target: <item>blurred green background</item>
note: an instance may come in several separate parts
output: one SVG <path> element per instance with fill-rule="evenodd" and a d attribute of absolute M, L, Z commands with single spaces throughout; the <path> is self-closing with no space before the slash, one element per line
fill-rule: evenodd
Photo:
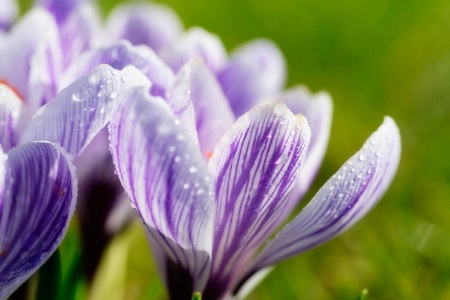
<path fill-rule="evenodd" d="M 257 0 L 197 1 L 171 0 L 158 2 L 168 4 L 178 13 L 186 28 L 197 25 L 219 35 L 228 51 L 251 38 L 268 37 L 277 43 L 285 55 L 289 68 L 288 86 L 305 83 L 312 91 L 326 90 L 332 95 L 334 102 L 334 116 L 330 142 L 323 166 L 311 191 L 306 198 L 305 203 L 339 167 L 343 162 L 359 149 L 367 137 L 381 124 L 384 115 L 391 115 L 396 121 L 402 133 L 402 157 L 399 169 L 391 187 L 377 207 L 362 221 L 335 240 L 279 265 L 254 292 L 248 299 L 357 299 L 363 289 L 369 289 L 368 299 L 450 299 L 450 158 L 449 154 L 450 140 L 450 4 L 447 0 L 407 0 L 403 1 L 375 0 L 288 0 L 266 1 Z M 152 261 L 141 226 L 138 221 L 112 242 L 93 287 L 92 299 L 165 299 L 165 292 L 152 267 Z M 103 0 L 99 2 L 105 15 L 120 1 Z"/>

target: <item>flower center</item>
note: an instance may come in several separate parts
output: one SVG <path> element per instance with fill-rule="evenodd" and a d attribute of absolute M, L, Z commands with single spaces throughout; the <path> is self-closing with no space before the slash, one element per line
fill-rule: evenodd
<path fill-rule="evenodd" d="M 6 85 L 10 90 L 14 92 L 19 99 L 23 101 L 24 99 L 22 95 L 18 90 L 17 88 L 16 88 L 10 84 L 9 83 L 6 79 L 0 78 L 0 84 Z"/>

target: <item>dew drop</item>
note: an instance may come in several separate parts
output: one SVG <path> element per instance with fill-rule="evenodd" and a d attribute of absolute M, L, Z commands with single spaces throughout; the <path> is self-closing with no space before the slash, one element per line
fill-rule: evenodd
<path fill-rule="evenodd" d="M 366 159 L 366 155 L 363 153 L 362 152 L 359 156 L 359 160 L 362 161 L 364 161 Z"/>
<path fill-rule="evenodd" d="M 191 168 L 190 166 L 189 172 L 192 173 L 196 173 L 197 172 L 197 168 L 193 166 Z"/>
<path fill-rule="evenodd" d="M 78 93 L 74 93 L 72 96 L 72 100 L 77 102 L 81 101 L 80 94 Z"/>
<path fill-rule="evenodd" d="M 190 184 L 186 183 L 183 185 L 183 189 L 188 189 L 190 186 Z"/>

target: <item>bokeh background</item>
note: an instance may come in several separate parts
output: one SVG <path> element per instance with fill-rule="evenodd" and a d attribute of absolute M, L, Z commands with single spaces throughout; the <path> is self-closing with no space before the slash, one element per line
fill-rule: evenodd
<path fill-rule="evenodd" d="M 367 137 L 381 124 L 384 115 L 391 115 L 400 127 L 402 138 L 402 158 L 397 175 L 387 193 L 379 204 L 367 217 L 335 240 L 277 266 L 248 299 L 357 299 L 364 288 L 369 290 L 369 299 L 450 299 L 450 13 L 450 3 L 446 0 L 341 0 L 283 0 L 269 1 L 255 0 L 199 1 L 170 0 L 157 2 L 169 5 L 178 13 L 186 28 L 197 25 L 219 35 L 228 51 L 251 38 L 268 37 L 277 43 L 286 57 L 289 72 L 287 85 L 305 84 L 313 91 L 326 90 L 333 96 L 334 112 L 330 144 L 321 170 L 311 191 L 305 199 L 305 204 L 343 162 L 359 149 Z M 152 261 L 141 225 L 137 222 L 111 242 L 91 290 L 91 299 L 166 299 L 164 289 L 154 270 Z M 80 255 L 77 243 L 76 219 L 62 247 L 63 274 L 68 274 L 73 265 L 63 263 Z M 79 280 L 73 298 L 84 299 L 88 292 L 86 282 Z M 120 1 L 114 0 L 100 0 L 99 4 L 105 16 Z M 21 1 L 23 10 L 29 6 L 31 1 Z"/>

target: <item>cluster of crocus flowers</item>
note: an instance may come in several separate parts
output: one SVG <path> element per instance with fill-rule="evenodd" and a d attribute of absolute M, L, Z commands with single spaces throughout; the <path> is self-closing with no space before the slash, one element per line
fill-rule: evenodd
<path fill-rule="evenodd" d="M 137 4 L 119 7 L 109 17 L 106 30 L 102 31 L 93 6 L 89 1 L 39 1 L 39 6 L 10 28 L 15 11 L 13 4 L 8 14 L 0 14 L 0 26 L 6 31 L 0 35 L 0 170 L 0 299 L 6 298 L 47 260 L 62 241 L 79 196 L 79 202 L 94 200 L 84 198 L 85 183 L 96 181 L 95 168 L 111 173 L 114 168 L 125 191 L 142 220 L 160 275 L 172 299 L 191 299 L 194 293 L 201 293 L 204 299 L 242 298 L 277 263 L 321 244 L 334 237 L 363 217 L 378 201 L 389 185 L 396 171 L 400 154 L 400 137 L 394 121 L 389 116 L 364 145 L 320 190 L 305 208 L 268 243 L 264 244 L 289 215 L 308 189 L 324 156 L 330 131 L 332 104 L 327 93 L 312 95 L 304 88 L 300 87 L 283 92 L 286 68 L 282 54 L 272 42 L 261 39 L 244 44 L 229 57 L 218 37 L 196 27 L 183 33 L 181 23 L 169 9 L 155 5 Z M 120 191 L 120 184 L 113 173 L 108 186 Z M 36 35 L 28 33 L 31 27 L 39 29 Z"/>

